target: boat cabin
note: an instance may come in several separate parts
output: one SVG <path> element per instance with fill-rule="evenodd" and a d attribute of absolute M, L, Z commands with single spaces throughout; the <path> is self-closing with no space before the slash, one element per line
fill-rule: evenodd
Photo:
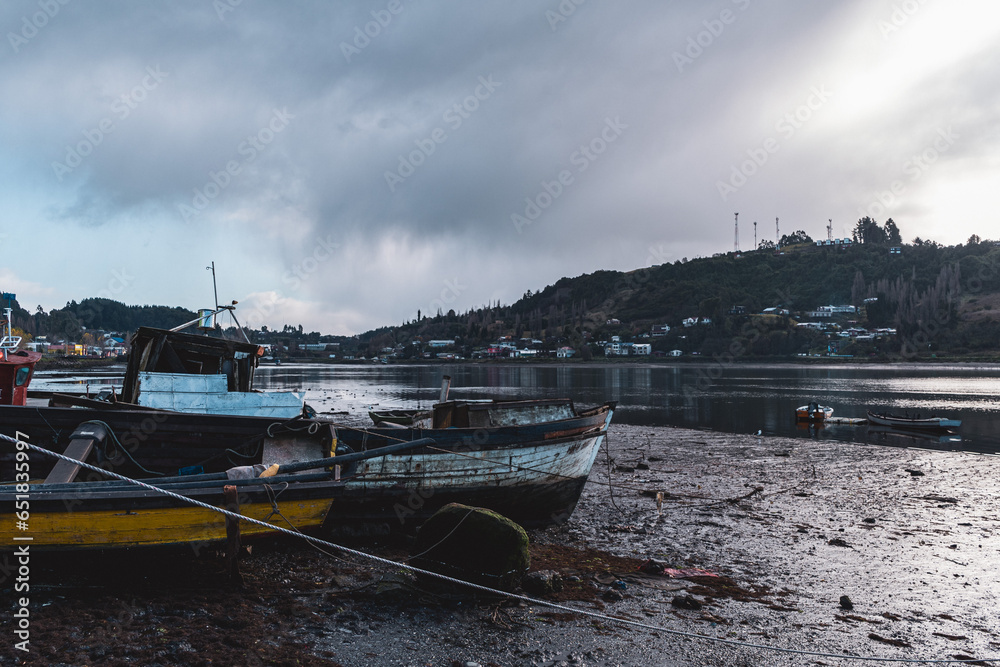
<path fill-rule="evenodd" d="M 120 401 L 156 408 L 185 412 L 293 418 L 303 413 L 304 395 L 296 392 L 278 391 L 260 392 L 253 389 L 254 373 L 265 350 L 258 345 L 206 336 L 146 327 L 140 327 L 131 339 L 131 349 Z"/>

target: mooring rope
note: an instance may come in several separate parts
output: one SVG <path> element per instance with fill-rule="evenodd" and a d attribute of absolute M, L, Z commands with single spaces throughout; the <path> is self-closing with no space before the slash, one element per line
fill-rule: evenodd
<path fill-rule="evenodd" d="M 322 545 L 353 556 L 369 560 L 394 568 L 398 568 L 490 594 L 609 622 L 690 639 L 737 647 L 812 657 L 886 663 L 917 664 L 965 664 L 981 662 L 1000 662 L 1000 658 L 940 659 L 890 658 L 831 653 L 794 649 L 727 639 L 677 630 L 633 620 L 590 611 L 510 592 L 502 591 L 359 551 L 326 540 L 250 517 L 127 477 L 14 438 L 0 433 L 0 439 L 79 466 L 101 473 L 169 497 L 219 513 L 230 518 L 258 525 L 273 531 L 301 538 L 316 546 Z"/>

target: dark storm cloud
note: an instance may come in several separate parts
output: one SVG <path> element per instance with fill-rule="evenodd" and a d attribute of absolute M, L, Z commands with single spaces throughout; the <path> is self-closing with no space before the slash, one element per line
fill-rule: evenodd
<path fill-rule="evenodd" d="M 209 0 L 165 4 L 44 2 L 7 2 L 0 15 L 8 49 L 0 63 L 2 169 L 40 200 L 35 214 L 64 230 L 115 224 L 142 227 L 149 236 L 174 228 L 217 239 L 245 233 L 262 243 L 226 247 L 253 257 L 254 275 L 278 283 L 254 288 L 319 307 L 332 302 L 360 311 L 364 292 L 401 290 L 396 308 L 433 299 L 453 268 L 468 285 L 457 305 L 465 308 L 495 297 L 509 299 L 568 273 L 639 266 L 729 249 L 735 209 L 770 226 L 778 215 L 818 236 L 829 216 L 845 225 L 897 178 L 909 156 L 933 143 L 937 130 L 953 125 L 960 137 L 897 204 L 925 228 L 932 226 L 922 188 L 947 174 L 946 165 L 989 162 L 997 107 L 992 42 L 959 56 L 947 51 L 956 33 L 926 46 L 942 52 L 939 69 L 909 58 L 913 34 L 934 34 L 929 8 L 920 5 L 909 15 L 892 2 L 811 5 L 745 0 L 610 3 L 585 0 L 450 3 L 407 0 L 339 3 Z M 330 237 L 338 243 L 337 260 L 318 262 L 305 281 L 294 275 Z M 335 286 L 353 261 L 356 272 L 377 269 L 354 291 Z M 28 38 L 21 34 L 42 6 L 59 8 Z M 399 312 L 351 316 L 373 326 Z M 881 67 L 886 78 L 858 84 Z"/>

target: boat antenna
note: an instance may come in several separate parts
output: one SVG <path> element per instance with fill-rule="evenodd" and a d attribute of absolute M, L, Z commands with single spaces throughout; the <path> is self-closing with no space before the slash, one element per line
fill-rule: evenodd
<path fill-rule="evenodd" d="M 213 288 L 215 300 L 214 299 L 215 308 L 218 309 L 220 308 L 218 300 L 216 280 L 216 275 L 215 270 L 214 261 L 212 261 L 210 266 L 206 267 L 206 270 L 210 270 L 212 272 L 213 284 Z"/>
<path fill-rule="evenodd" d="M 250 341 L 246 333 L 241 325 L 235 315 L 235 306 L 239 303 L 235 300 L 233 300 L 231 305 L 227 306 L 223 306 L 222 308 L 228 310 L 230 315 L 237 326 L 239 330 L 245 341 L 245 342 L 250 343 Z"/>

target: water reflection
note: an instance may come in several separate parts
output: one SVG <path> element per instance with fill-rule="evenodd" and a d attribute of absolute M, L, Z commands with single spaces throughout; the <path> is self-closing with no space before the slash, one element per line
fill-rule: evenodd
<path fill-rule="evenodd" d="M 555 397 L 568 396 L 583 406 L 613 400 L 619 403 L 615 421 L 643 425 L 670 425 L 747 433 L 763 430 L 767 434 L 918 447 L 932 446 L 987 451 L 1000 451 L 1000 435 L 993 433 L 999 409 L 995 398 L 1000 391 L 1000 369 L 922 366 L 742 366 L 727 368 L 694 365 L 672 366 L 623 364 L 553 365 L 486 365 L 449 365 L 357 367 L 285 367 L 262 370 L 261 378 L 267 386 L 317 388 L 354 394 L 356 402 L 377 397 L 381 405 L 423 408 L 437 400 L 442 375 L 453 376 L 453 396 L 472 398 Z M 820 429 L 797 428 L 793 416 L 794 408 L 813 400 L 833 406 L 837 417 L 865 418 L 866 410 L 915 410 L 963 419 L 961 436 L 942 439 L 871 432 L 865 427 L 831 423 Z"/>

